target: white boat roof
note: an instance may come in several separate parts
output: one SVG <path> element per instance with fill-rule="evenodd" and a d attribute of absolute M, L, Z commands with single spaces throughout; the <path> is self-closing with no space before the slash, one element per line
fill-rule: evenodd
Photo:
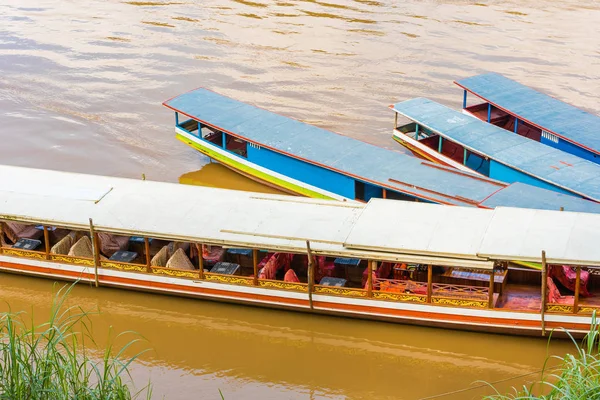
<path fill-rule="evenodd" d="M 180 240 L 233 247 L 264 248 L 305 254 L 308 239 L 315 254 L 481 268 L 491 268 L 494 260 L 540 261 L 542 249 L 546 250 L 549 262 L 600 266 L 600 252 L 592 244 L 600 241 L 600 215 L 527 209 L 501 208 L 490 210 L 376 199 L 367 204 L 328 201 L 167 183 L 69 173 L 0 165 L 0 219 L 40 223 L 88 230 L 91 217 L 96 230 L 131 235 Z"/>

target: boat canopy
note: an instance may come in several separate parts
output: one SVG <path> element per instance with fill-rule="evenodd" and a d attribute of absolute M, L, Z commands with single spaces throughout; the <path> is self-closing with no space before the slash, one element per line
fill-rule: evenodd
<path fill-rule="evenodd" d="M 545 249 L 548 263 L 574 265 L 599 265 L 590 263 L 592 259 L 600 260 L 600 246 L 591 241 L 591 235 L 595 236 L 600 223 L 600 216 L 581 213 L 561 212 L 551 212 L 543 210 L 508 208 L 496 208 L 478 251 L 478 255 L 497 259 L 512 258 L 516 260 L 538 262 L 540 261 L 539 253 Z"/>
<path fill-rule="evenodd" d="M 592 114 L 521 84 L 497 73 L 487 73 L 455 81 L 457 85 L 479 97 L 485 101 L 507 112 L 528 123 L 596 153 L 600 154 L 600 117 Z"/>
<path fill-rule="evenodd" d="M 164 105 L 179 113 L 202 123 L 259 146 L 384 188 L 435 203 L 475 207 L 484 202 L 491 202 L 509 186 L 505 183 L 444 167 L 396 151 L 378 147 L 288 118 L 216 93 L 206 89 L 200 88 L 166 101 Z M 530 201 L 525 207 L 559 209 L 563 206 L 566 210 L 589 212 L 600 212 L 600 206 L 591 204 L 587 201 L 570 199 L 566 196 L 558 198 L 549 191 L 530 186 L 520 189 Z M 516 200 L 504 195 L 497 203 L 511 207 Z"/>
<path fill-rule="evenodd" d="M 436 102 L 423 98 L 417 98 L 394 104 L 394 110 L 437 134 L 474 152 L 494 160 L 511 168 L 542 180 L 567 191 L 600 202 L 600 165 L 535 141 L 531 140 L 475 118 L 461 113 Z"/>
<path fill-rule="evenodd" d="M 77 174 L 17 167 L 0 166 L 0 219 L 88 230 L 91 217 L 96 230 L 128 235 L 195 242 L 233 247 L 264 248 L 295 253 L 305 253 L 307 239 L 315 253 L 333 256 L 477 268 L 491 268 L 494 260 L 539 261 L 542 248 L 547 251 L 549 263 L 568 263 L 577 260 L 578 264 L 600 266 L 600 248 L 594 244 L 600 242 L 600 215 L 504 208 L 490 210 L 388 200 L 373 199 L 368 203 L 338 202 L 137 180 Z M 481 256 L 484 252 L 498 257 Z"/>
<path fill-rule="evenodd" d="M 385 149 L 252 106 L 205 89 L 198 89 L 173 98 L 163 104 L 168 107 L 191 118 L 252 143 L 307 162 L 404 193 L 443 204 L 470 205 L 481 201 L 500 188 L 498 183 L 492 180 L 473 179 L 470 174 L 458 174 L 441 170 L 437 166 L 431 167 L 425 162 L 403 153 Z"/>

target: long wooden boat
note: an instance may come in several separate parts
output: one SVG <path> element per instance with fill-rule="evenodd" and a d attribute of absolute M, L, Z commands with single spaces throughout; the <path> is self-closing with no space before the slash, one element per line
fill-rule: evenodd
<path fill-rule="evenodd" d="M 395 104 L 392 110 L 413 122 L 394 128 L 394 138 L 409 148 L 415 147 L 419 149 L 426 148 L 433 150 L 432 157 L 440 162 L 450 159 L 487 177 L 510 183 L 519 182 L 594 201 L 600 201 L 600 165 L 576 156 L 514 134 L 501 128 L 424 98 L 417 98 Z"/>
<path fill-rule="evenodd" d="M 205 89 L 197 89 L 166 101 L 164 105 L 175 111 L 175 131 L 178 139 L 220 163 L 244 175 L 295 194 L 326 199 L 368 201 L 372 198 L 385 198 L 428 202 L 471 207 L 492 208 L 500 205 L 542 209 L 561 209 L 586 212 L 600 212 L 600 205 L 521 183 L 508 184 L 473 173 L 424 161 L 403 153 L 378 147 L 263 110 Z"/>
<path fill-rule="evenodd" d="M 375 199 L 366 204 L 336 202 L 144 181 L 94 176 L 12 167 L 0 167 L 0 271 L 88 283 L 103 286 L 331 315 L 461 329 L 538 336 L 562 327 L 579 336 L 589 328 L 592 312 L 600 308 L 600 296 L 588 296 L 600 292 L 600 279 L 594 267 L 600 266 L 600 215 L 497 207 L 492 210 Z M 505 260 L 543 262 L 543 271 L 514 268 Z"/>
<path fill-rule="evenodd" d="M 455 81 L 463 90 L 463 108 L 464 112 L 495 125 L 523 136 L 596 163 L 600 163 L 600 117 L 592 114 L 528 87 L 497 73 L 487 73 Z M 473 105 L 467 105 L 467 98 L 469 92 L 481 101 Z"/>

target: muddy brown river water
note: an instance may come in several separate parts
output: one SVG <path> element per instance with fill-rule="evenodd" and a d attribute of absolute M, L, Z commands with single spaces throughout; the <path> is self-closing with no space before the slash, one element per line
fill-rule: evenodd
<path fill-rule="evenodd" d="M 0 163 L 117 176 L 135 177 L 255 191 L 272 191 L 212 163 L 173 138 L 173 115 L 160 102 L 200 85 L 267 109 L 382 146 L 399 149 L 390 138 L 393 117 L 387 106 L 394 102 L 423 95 L 458 109 L 463 96 L 452 80 L 488 70 L 499 72 L 600 115 L 600 4 L 596 1 L 501 1 L 280 0 L 129 1 L 5 0 L 0 5 Z M 75 290 L 70 301 L 102 313 L 92 318 L 98 343 L 106 342 L 107 331 L 135 330 L 145 337 L 150 350 L 133 366 L 132 375 L 141 386 L 150 379 L 154 385 L 154 399 L 217 399 L 221 388 L 226 398 L 297 399 L 417 399 L 539 370 L 547 353 L 546 340 L 479 334 L 313 316 L 82 286 Z M 53 282 L 0 274 L 0 297 L 15 310 L 33 311 L 40 321 L 48 312 Z M 480 398 L 483 388 L 443 397 L 439 399 Z M 566 341 L 551 344 L 550 351 L 559 355 L 570 349 Z M 522 384 L 534 375 L 502 383 L 501 388 Z"/>

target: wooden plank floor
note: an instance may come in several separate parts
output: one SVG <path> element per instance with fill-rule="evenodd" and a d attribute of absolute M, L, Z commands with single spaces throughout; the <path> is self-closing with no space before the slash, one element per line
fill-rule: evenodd
<path fill-rule="evenodd" d="M 526 311 L 535 310 L 540 310 L 541 306 L 541 288 L 533 286 L 509 283 L 506 286 L 502 296 L 498 302 L 496 307 L 505 309 Z"/>

